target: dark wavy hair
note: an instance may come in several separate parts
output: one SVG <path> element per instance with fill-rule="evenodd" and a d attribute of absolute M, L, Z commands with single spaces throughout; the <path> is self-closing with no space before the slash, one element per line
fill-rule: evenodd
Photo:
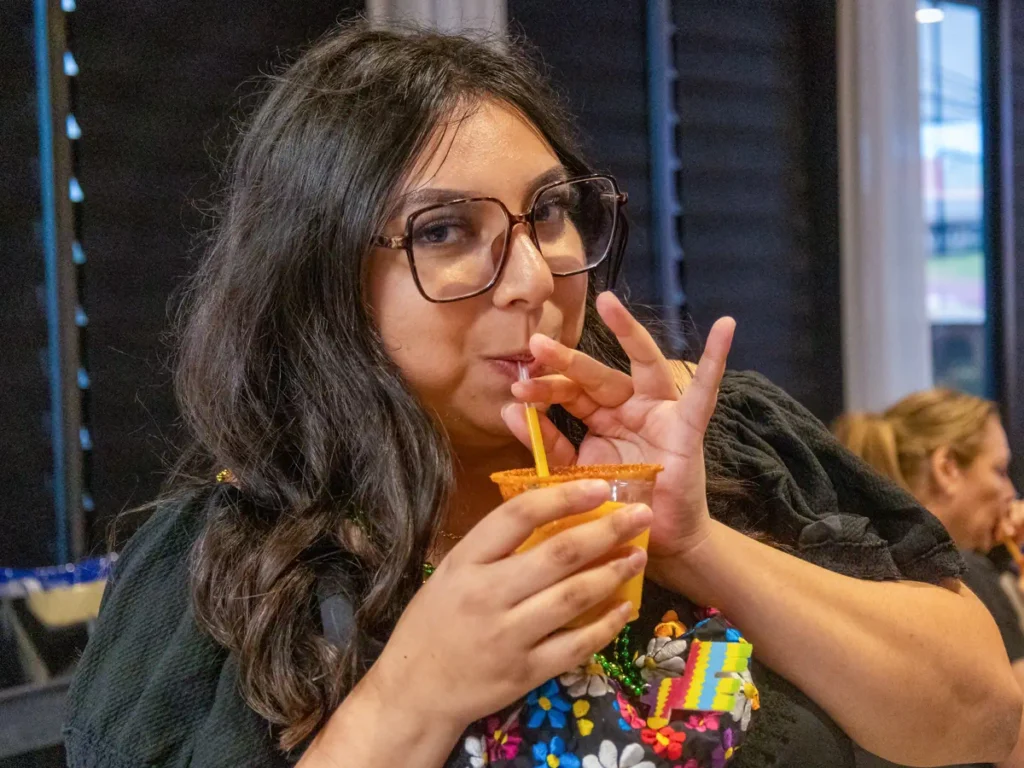
<path fill-rule="evenodd" d="M 366 670 L 420 582 L 421 567 L 453 492 L 452 460 L 446 436 L 417 400 L 386 351 L 364 298 L 364 278 L 371 242 L 390 218 L 403 180 L 420 154 L 433 151 L 438 127 L 488 99 L 510 104 L 535 125 L 571 173 L 589 171 L 575 144 L 569 117 L 522 47 L 427 32 L 376 28 L 361 22 L 335 28 L 272 82 L 234 147 L 221 210 L 206 255 L 186 288 L 179 318 L 175 382 L 181 413 L 193 440 L 175 468 L 162 501 L 204 498 L 207 525 L 192 554 L 192 596 L 200 626 L 240 659 L 240 689 L 248 705 L 275 726 L 281 749 L 289 750 L 312 735 Z M 354 633 L 342 649 L 325 640 L 319 619 L 317 587 L 327 569 L 341 569 L 354 611 Z M 625 371 L 629 363 L 595 312 L 591 288 L 580 349 Z M 563 412 L 556 416 L 560 427 L 578 443 L 585 429 Z M 234 474 L 233 488 L 211 482 L 220 468 Z"/>

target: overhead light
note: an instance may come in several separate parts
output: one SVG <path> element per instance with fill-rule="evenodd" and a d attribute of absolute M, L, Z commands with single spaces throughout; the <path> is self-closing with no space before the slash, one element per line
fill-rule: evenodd
<path fill-rule="evenodd" d="M 944 20 L 945 14 L 943 10 L 939 8 L 930 7 L 928 8 L 921 8 L 916 11 L 916 19 L 918 23 L 925 24 L 930 24 L 942 22 Z"/>

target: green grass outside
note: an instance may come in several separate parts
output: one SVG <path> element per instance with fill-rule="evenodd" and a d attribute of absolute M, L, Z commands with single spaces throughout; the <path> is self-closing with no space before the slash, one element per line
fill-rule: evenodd
<path fill-rule="evenodd" d="M 978 251 L 927 258 L 927 275 L 928 279 L 955 280 L 984 280 L 984 254 Z"/>

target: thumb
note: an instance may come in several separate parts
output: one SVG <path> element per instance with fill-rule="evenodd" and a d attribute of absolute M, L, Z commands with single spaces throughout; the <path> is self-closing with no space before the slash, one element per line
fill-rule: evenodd
<path fill-rule="evenodd" d="M 549 466 L 568 466 L 576 463 L 576 450 L 570 441 L 565 437 L 542 411 L 538 411 L 538 420 L 541 428 L 542 438 L 547 455 Z M 528 448 L 532 449 L 526 413 L 526 406 L 521 403 L 510 403 L 502 408 L 501 415 L 504 422 L 514 436 Z"/>

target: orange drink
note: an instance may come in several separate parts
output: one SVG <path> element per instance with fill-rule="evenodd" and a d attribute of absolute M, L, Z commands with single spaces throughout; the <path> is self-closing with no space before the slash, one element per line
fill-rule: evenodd
<path fill-rule="evenodd" d="M 535 529 L 517 551 L 525 551 L 570 528 L 604 517 L 627 504 L 636 503 L 651 504 L 655 478 L 662 469 L 660 465 L 633 464 L 629 465 L 596 465 L 553 468 L 547 477 L 538 476 L 534 469 L 519 469 L 495 473 L 490 477 L 498 486 L 505 501 L 527 490 L 581 479 L 594 478 L 607 480 L 611 488 L 611 499 L 594 509 L 556 520 Z M 615 605 L 627 601 L 633 605 L 630 622 L 639 617 L 644 576 L 642 572 L 619 586 L 608 600 L 590 609 L 565 626 L 571 628 L 582 626 L 598 618 Z M 626 544 L 647 550 L 649 531 L 645 531 Z M 613 558 L 613 554 L 588 565 L 592 567 Z"/>

